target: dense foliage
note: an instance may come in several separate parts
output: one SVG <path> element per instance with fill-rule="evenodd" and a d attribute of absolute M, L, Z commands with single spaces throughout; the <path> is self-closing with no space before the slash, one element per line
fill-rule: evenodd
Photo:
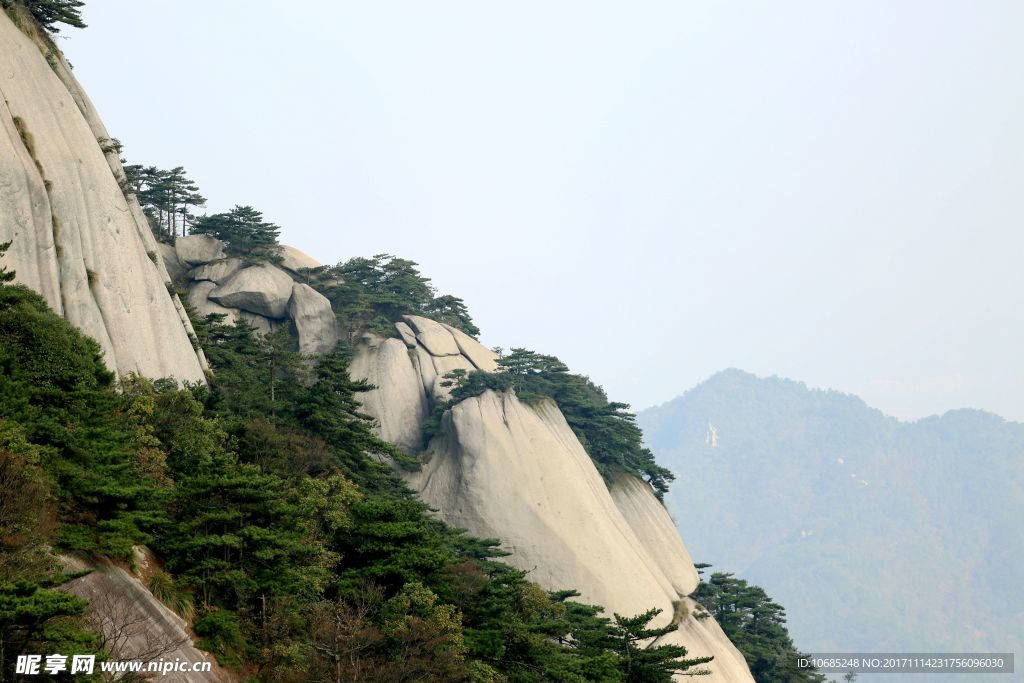
<path fill-rule="evenodd" d="M 172 382 L 125 378 L 118 392 L 95 344 L 47 309 L 41 298 L 19 285 L 0 285 L 0 497 L 0 656 L 7 671 L 13 655 L 35 651 L 88 652 L 99 644 L 81 625 L 84 602 L 52 589 L 63 580 L 54 570 L 47 547 L 126 558 L 136 543 L 147 543 L 165 564 L 150 580 L 151 591 L 192 622 L 203 646 L 246 676 L 265 681 L 668 681 L 675 670 L 691 670 L 704 660 L 686 660 L 682 647 L 652 647 L 645 641 L 652 612 L 634 617 L 602 617 L 599 608 L 573 602 L 573 592 L 548 593 L 499 560 L 496 542 L 471 538 L 436 521 L 381 461 L 396 452 L 371 434 L 369 420 L 360 414 L 354 396 L 367 386 L 351 381 L 344 353 L 329 355 L 314 368 L 319 381 L 309 382 L 307 366 L 272 339 L 255 336 L 247 327 L 222 326 L 214 315 L 196 326 L 216 373 L 211 385 L 181 389 Z"/>
<path fill-rule="evenodd" d="M 649 445 L 662 463 L 679 471 L 700 472 L 701 486 L 673 490 L 665 497 L 670 510 L 679 520 L 696 520 L 686 528 L 689 548 L 763 587 L 787 608 L 789 629 L 797 643 L 812 643 L 820 651 L 956 651 L 1003 652 L 1024 650 L 1024 592 L 1015 589 L 1017 568 L 1024 565 L 1024 536 L 1019 532 L 1024 509 L 1024 425 L 976 410 L 959 410 L 913 422 L 902 422 L 873 409 L 855 396 L 807 388 L 804 384 L 776 377 L 761 378 L 732 369 L 721 373 L 672 402 L 638 416 Z M 718 431 L 718 444 L 708 444 L 709 422 Z"/>
<path fill-rule="evenodd" d="M 45 29 L 53 33 L 59 32 L 60 28 L 57 24 L 62 24 L 76 28 L 85 28 L 81 13 L 81 8 L 84 4 L 84 0 L 2 0 L 0 4 L 6 9 L 13 8 L 16 4 L 25 7 L 36 21 Z"/>
<path fill-rule="evenodd" d="M 310 283 L 329 298 L 342 326 L 345 339 L 350 343 L 355 343 L 367 332 L 388 336 L 396 335 L 394 323 L 400 320 L 402 315 L 422 315 L 457 328 L 474 337 L 479 333 L 462 299 L 449 295 L 438 295 L 430 280 L 420 273 L 415 262 L 387 254 L 379 254 L 369 258 L 357 257 L 336 266 L 321 268 L 308 274 Z"/>
<path fill-rule="evenodd" d="M 643 478 L 652 486 L 660 499 L 667 490 L 674 476 L 669 470 L 657 464 L 651 452 L 643 446 L 641 433 L 627 404 L 609 401 L 603 389 L 584 376 L 571 373 L 566 365 L 557 358 L 520 348 L 515 348 L 498 359 L 503 372 L 497 373 L 455 371 L 448 376 L 448 382 L 453 387 L 450 400 L 436 407 L 426 427 L 429 436 L 438 428 L 441 414 L 452 404 L 490 389 L 498 391 L 513 390 L 522 401 L 531 402 L 547 399 L 554 400 L 602 475 L 609 480 L 620 471 Z"/>
<path fill-rule="evenodd" d="M 231 211 L 200 217 L 191 229 L 191 234 L 205 234 L 213 236 L 225 243 L 225 250 L 229 255 L 242 257 L 252 261 L 265 260 L 280 260 L 276 248 L 280 231 L 280 227 L 265 220 L 261 212 L 250 206 L 236 206 Z"/>
<path fill-rule="evenodd" d="M 701 603 L 706 611 L 698 614 L 698 618 L 712 615 L 732 642 L 744 656 L 756 681 L 760 683 L 812 683 L 824 681 L 824 676 L 798 666 L 798 660 L 802 655 L 795 647 L 786 628 L 785 609 L 770 599 L 764 590 L 730 574 L 716 572 L 700 583 L 693 597 Z M 697 565 L 702 570 L 710 565 Z"/>
<path fill-rule="evenodd" d="M 161 169 L 154 166 L 144 166 L 137 164 L 129 164 L 122 159 L 125 175 L 124 190 L 135 195 L 150 221 L 154 234 L 165 239 L 172 239 L 179 234 L 185 235 L 196 220 L 196 216 L 192 213 L 191 209 L 205 206 L 206 198 L 202 196 L 196 183 L 188 177 L 184 168 L 180 166 L 170 169 Z M 121 151 L 118 142 L 113 151 Z"/>

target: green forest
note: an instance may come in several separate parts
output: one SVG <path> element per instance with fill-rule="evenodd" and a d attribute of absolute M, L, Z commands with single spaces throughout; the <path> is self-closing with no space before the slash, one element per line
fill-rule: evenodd
<path fill-rule="evenodd" d="M 52 549 L 131 561 L 133 545 L 148 544 L 165 565 L 149 582 L 152 592 L 192 623 L 204 646 L 223 664 L 259 681 L 461 681 L 668 681 L 672 673 L 706 663 L 685 658 L 683 647 L 647 647 L 653 614 L 604 616 L 598 607 L 575 603 L 573 591 L 546 592 L 501 562 L 496 539 L 473 539 L 434 520 L 393 474 L 370 455 L 396 451 L 372 435 L 370 421 L 359 413 L 356 395 L 367 386 L 349 379 L 345 349 L 319 360 L 310 384 L 307 365 L 277 337 L 260 338 L 247 326 L 224 326 L 213 317 L 197 322 L 197 333 L 215 371 L 211 385 L 180 388 L 174 382 L 131 377 L 119 382 L 104 366 L 98 346 L 48 309 L 39 296 L 9 281 L 0 287 L 0 483 L 3 492 L 0 579 L 0 648 L 6 673 L 16 654 L 97 652 L 100 640 L 82 619 L 86 602 L 57 590 L 70 577 L 62 575 Z"/>

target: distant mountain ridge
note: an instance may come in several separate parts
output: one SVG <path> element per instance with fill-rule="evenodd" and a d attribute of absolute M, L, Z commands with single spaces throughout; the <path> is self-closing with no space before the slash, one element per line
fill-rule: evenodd
<path fill-rule="evenodd" d="M 1019 583 L 1020 567 L 1024 565 L 1024 426 L 980 410 L 962 409 L 912 422 L 902 422 L 870 407 L 858 397 L 834 391 L 810 389 L 802 383 L 776 377 L 763 378 L 731 368 L 716 375 L 672 401 L 639 413 L 638 420 L 657 459 L 688 484 L 674 487 L 665 499 L 696 561 L 712 563 L 717 571 L 730 571 L 761 586 L 787 607 L 790 630 L 798 647 L 813 651 L 1024 651 L 1024 590 Z"/>

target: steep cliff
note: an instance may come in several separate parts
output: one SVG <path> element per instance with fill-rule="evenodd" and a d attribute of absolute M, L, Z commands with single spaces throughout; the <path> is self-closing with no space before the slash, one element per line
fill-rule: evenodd
<path fill-rule="evenodd" d="M 661 626 L 676 618 L 681 628 L 664 640 L 685 645 L 691 656 L 714 655 L 709 681 L 752 681 L 744 659 L 712 619 L 696 620 L 690 594 L 698 584 L 697 573 L 668 513 L 648 485 L 634 477 L 620 476 L 609 489 L 553 400 L 528 406 L 511 393 L 488 392 L 458 402 L 444 414 L 440 432 L 424 447 L 421 428 L 432 404 L 448 395 L 441 378 L 454 368 L 495 370 L 494 354 L 464 333 L 423 318 L 409 316 L 397 326 L 401 339 L 373 339 L 359 349 L 351 372 L 378 387 L 363 398 L 364 409 L 379 421 L 379 433 L 411 453 L 422 449 L 423 469 L 407 476 L 407 483 L 448 523 L 482 537 L 498 537 L 510 555 L 506 559 L 547 589 L 575 588 L 583 601 L 604 605 L 608 614 L 634 615 L 656 606 L 662 611 L 655 623 Z"/>
<path fill-rule="evenodd" d="M 298 276 L 302 269 L 320 265 L 294 248 L 283 247 L 279 264 L 254 264 L 226 256 L 222 244 L 204 235 L 180 238 L 175 245 L 157 244 L 136 200 L 122 191 L 123 170 L 100 120 L 50 38 L 0 12 L 0 242 L 13 242 L 3 264 L 17 271 L 18 280 L 39 292 L 54 310 L 99 342 L 109 366 L 118 372 L 203 382 L 205 359 L 193 346 L 191 325 L 170 284 L 183 288 L 197 313 L 221 313 L 268 333 L 285 320 L 293 323 L 300 351 L 314 356 L 333 349 L 341 335 L 330 302 Z M 711 681 L 751 681 L 746 665 L 713 620 L 697 621 L 689 595 L 698 582 L 693 565 L 663 506 L 644 482 L 624 475 L 608 486 L 554 402 L 524 403 L 514 394 L 490 391 L 457 403 L 444 414 L 438 434 L 425 444 L 422 428 L 432 409 L 451 394 L 444 375 L 456 370 L 497 371 L 496 355 L 460 330 L 417 315 L 396 324 L 397 338 L 370 337 L 358 349 L 350 369 L 355 377 L 369 380 L 376 388 L 362 397 L 364 410 L 379 420 L 379 435 L 425 461 L 422 470 L 408 476 L 408 482 L 444 521 L 480 536 L 501 538 L 510 562 L 548 589 L 575 588 L 585 601 L 606 606 L 608 614 L 634 615 L 656 606 L 662 610 L 656 625 L 677 621 L 681 629 L 665 639 L 686 645 L 692 656 L 714 655 Z M 95 570 L 70 588 L 95 600 L 99 596 L 178 643 L 172 653 L 196 662 L 205 656 L 193 647 L 183 623 L 159 604 L 134 577 L 103 561 L 80 566 Z"/>
<path fill-rule="evenodd" d="M 190 341 L 191 328 L 176 297 L 168 293 L 166 273 L 152 235 L 137 203 L 123 194 L 118 181 L 120 166 L 116 154 L 101 147 L 109 144 L 109 137 L 58 51 L 26 21 L 23 32 L 7 14 L 0 12 L 0 207 L 0 242 L 13 242 L 3 263 L 17 272 L 18 281 L 41 293 L 52 308 L 99 342 L 109 366 L 122 374 L 134 372 L 153 377 L 172 376 L 180 380 L 204 381 L 203 360 Z"/>

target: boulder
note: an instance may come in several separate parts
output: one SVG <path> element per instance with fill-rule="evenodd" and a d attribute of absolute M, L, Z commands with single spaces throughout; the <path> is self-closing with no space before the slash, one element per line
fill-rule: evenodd
<path fill-rule="evenodd" d="M 3 264 L 17 272 L 17 281 L 39 292 L 53 309 L 100 344 L 107 366 L 122 375 L 134 372 L 150 377 L 169 377 L 196 382 L 205 382 L 202 366 L 166 284 L 167 272 L 161 268 L 151 233 L 120 188 L 117 177 L 97 142 L 103 124 L 86 116 L 88 101 L 80 91 L 60 79 L 65 66 L 57 53 L 48 61 L 31 39 L 19 30 L 6 13 L 0 13 L 0 78 L 3 82 L 0 110 L 0 242 L 13 241 Z"/>
<path fill-rule="evenodd" d="M 432 358 L 434 369 L 436 374 L 434 382 L 431 388 L 431 396 L 436 400 L 443 400 L 448 398 L 453 387 L 442 386 L 444 382 L 448 381 L 445 377 L 446 374 L 458 369 L 464 370 L 467 374 L 475 369 L 474 365 L 465 357 L 461 355 L 454 356 L 441 356 Z"/>
<path fill-rule="evenodd" d="M 497 361 L 497 354 L 484 346 L 479 342 L 457 328 L 442 323 L 442 325 L 453 337 L 462 355 L 468 358 L 477 369 L 489 372 L 496 372 L 499 368 Z"/>
<path fill-rule="evenodd" d="M 432 395 L 437 375 L 431 355 L 421 346 L 417 345 L 411 352 L 416 360 L 416 365 L 420 374 L 422 386 L 428 397 Z"/>
<path fill-rule="evenodd" d="M 224 323 L 233 325 L 239 318 L 239 310 L 225 307 L 209 299 L 210 292 L 216 287 L 215 283 L 208 281 L 200 281 L 188 286 L 188 301 L 192 308 L 198 316 L 203 317 L 212 314 L 225 314 Z"/>
<path fill-rule="evenodd" d="M 316 268 L 322 265 L 320 262 L 294 247 L 286 245 L 279 245 L 278 253 L 282 256 L 281 267 L 294 272 L 309 268 Z"/>
<path fill-rule="evenodd" d="M 244 266 L 243 261 L 238 258 L 229 258 L 220 260 L 213 261 L 194 268 L 188 272 L 188 277 L 196 281 L 205 280 L 217 283 L 223 283 Z"/>
<path fill-rule="evenodd" d="M 399 322 L 395 324 L 396 328 L 405 344 L 410 348 L 415 348 L 417 344 L 415 333 L 412 330 L 405 322 Z"/>
<path fill-rule="evenodd" d="M 374 386 L 374 390 L 359 393 L 357 397 L 366 413 L 379 421 L 375 431 L 382 438 L 396 445 L 406 452 L 412 454 L 421 451 L 423 438 L 422 427 L 429 410 L 421 379 L 410 357 L 410 353 L 400 340 L 374 337 L 369 344 L 360 346 L 350 366 L 350 373 L 353 378 L 365 380 Z"/>
<path fill-rule="evenodd" d="M 244 311 L 239 311 L 239 320 L 250 325 L 257 333 L 263 335 L 268 334 L 277 328 L 275 322 L 263 316 L 242 310 Z"/>
<path fill-rule="evenodd" d="M 210 293 L 210 298 L 225 306 L 240 309 L 274 319 L 280 319 L 285 316 L 287 305 L 292 296 L 293 281 L 287 273 L 269 264 L 260 264 L 241 269 Z"/>
<path fill-rule="evenodd" d="M 224 245 L 220 240 L 208 235 L 187 235 L 189 236 L 178 237 L 175 242 L 175 249 L 179 260 L 188 267 L 192 267 L 225 258 Z"/>
<path fill-rule="evenodd" d="M 415 331 L 417 339 L 432 356 L 452 356 L 461 354 L 459 348 L 452 334 L 439 323 L 419 316 L 407 315 L 402 317 Z"/>
<path fill-rule="evenodd" d="M 178 258 L 174 246 L 163 242 L 156 242 L 156 252 L 159 256 L 169 277 L 174 284 L 180 287 L 184 287 L 189 282 L 188 270 L 181 262 Z"/>
<path fill-rule="evenodd" d="M 333 351 L 340 338 L 340 331 L 337 319 L 328 299 L 306 284 L 296 283 L 293 286 L 292 295 L 287 307 L 288 314 L 293 322 L 298 336 L 300 353 L 310 355 L 321 355 Z"/>

